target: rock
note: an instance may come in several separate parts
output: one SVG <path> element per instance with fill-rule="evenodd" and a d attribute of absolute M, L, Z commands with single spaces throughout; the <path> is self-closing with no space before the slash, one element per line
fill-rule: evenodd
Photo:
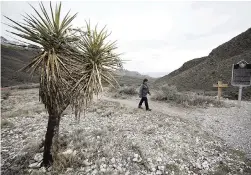
<path fill-rule="evenodd" d="M 155 166 L 154 168 L 153 166 L 151 169 L 152 172 L 155 172 L 156 170 Z"/>
<path fill-rule="evenodd" d="M 89 172 L 92 170 L 90 167 L 87 167 L 85 171 L 88 173 Z"/>
<path fill-rule="evenodd" d="M 30 173 L 30 175 L 37 175 L 42 173 L 38 170 L 32 170 Z"/>
<path fill-rule="evenodd" d="M 106 161 L 106 158 L 104 157 L 102 157 L 101 161 L 104 162 Z"/>
<path fill-rule="evenodd" d="M 52 166 L 50 166 L 47 170 L 49 173 L 52 169 Z"/>
<path fill-rule="evenodd" d="M 199 142 L 199 138 L 197 136 L 196 138 L 196 144 L 200 143 Z"/>
<path fill-rule="evenodd" d="M 136 162 L 139 160 L 137 158 L 133 158 L 133 161 Z"/>
<path fill-rule="evenodd" d="M 162 162 L 162 160 L 160 157 L 158 158 L 157 159 L 158 162 Z"/>
<path fill-rule="evenodd" d="M 98 167 L 94 164 L 94 165 L 91 166 L 91 169 L 93 170 Z"/>
<path fill-rule="evenodd" d="M 202 169 L 201 164 L 197 162 L 196 164 L 195 162 L 195 167 L 200 168 L 198 169 Z"/>
<path fill-rule="evenodd" d="M 141 162 L 142 160 L 143 159 L 139 157 L 135 158 L 137 157 L 133 158 L 133 161 L 136 162 Z"/>
<path fill-rule="evenodd" d="M 138 154 L 134 154 L 134 157 L 137 158 L 140 156 Z"/>
<path fill-rule="evenodd" d="M 83 161 L 83 163 L 85 166 L 89 166 L 93 163 L 88 162 L 88 159 L 87 159 Z"/>
<path fill-rule="evenodd" d="M 120 172 L 122 172 L 122 168 L 119 166 L 117 166 L 116 169 Z"/>
<path fill-rule="evenodd" d="M 243 169 L 241 167 L 239 170 L 240 173 L 243 173 Z"/>
<path fill-rule="evenodd" d="M 111 159 L 112 164 L 113 162 L 113 165 L 116 161 L 114 157 Z"/>
<path fill-rule="evenodd" d="M 101 168 L 100 171 L 102 172 L 106 172 L 106 169 L 105 168 Z"/>
<path fill-rule="evenodd" d="M 34 159 L 36 162 L 40 162 L 43 158 L 43 153 L 37 153 L 34 157 Z"/>
<path fill-rule="evenodd" d="M 46 169 L 47 168 L 43 167 L 39 169 L 41 170 L 40 171 L 44 173 L 46 173 Z"/>
<path fill-rule="evenodd" d="M 102 110 L 98 109 L 96 111 L 97 114 L 101 114 L 102 112 Z"/>
<path fill-rule="evenodd" d="M 67 155 L 73 154 L 73 150 L 71 149 L 67 149 L 66 151 L 62 152 L 62 154 Z"/>
<path fill-rule="evenodd" d="M 112 113 L 113 112 L 109 111 L 104 113 L 100 116 L 103 117 L 108 117 L 112 115 Z"/>
<path fill-rule="evenodd" d="M 157 170 L 156 173 L 156 175 L 162 175 L 162 172 L 159 170 Z"/>
<path fill-rule="evenodd" d="M 163 172 L 165 168 L 165 166 L 161 165 L 163 166 L 158 166 L 158 169 Z"/>
<path fill-rule="evenodd" d="M 151 158 L 147 158 L 147 159 L 148 162 L 152 162 L 152 159 Z"/>
<path fill-rule="evenodd" d="M 100 166 L 101 170 L 102 168 L 106 169 L 107 165 L 105 164 L 101 164 Z"/>
<path fill-rule="evenodd" d="M 209 169 L 209 165 L 207 161 L 204 161 L 202 164 L 203 169 L 208 170 Z"/>
<path fill-rule="evenodd" d="M 40 168 L 40 163 L 39 163 L 35 162 L 37 163 L 33 163 L 29 165 L 29 168 L 34 168 L 32 169 L 39 168 Z"/>
<path fill-rule="evenodd" d="M 98 173 L 99 172 L 95 169 L 92 173 L 94 175 Z"/>
<path fill-rule="evenodd" d="M 66 172 L 72 172 L 73 170 L 73 168 L 67 168 Z"/>

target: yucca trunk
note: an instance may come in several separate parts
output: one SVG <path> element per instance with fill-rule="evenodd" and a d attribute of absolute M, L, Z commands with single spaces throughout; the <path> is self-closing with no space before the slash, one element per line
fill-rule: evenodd
<path fill-rule="evenodd" d="M 58 134 L 59 132 L 60 115 L 50 114 L 49 117 L 48 122 L 46 135 L 45 135 L 44 152 L 43 157 L 43 161 L 42 165 L 47 167 L 53 163 L 53 160 L 51 150 L 54 136 Z"/>

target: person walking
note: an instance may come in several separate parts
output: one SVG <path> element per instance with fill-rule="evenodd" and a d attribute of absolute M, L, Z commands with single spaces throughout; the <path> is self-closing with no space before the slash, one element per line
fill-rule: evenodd
<path fill-rule="evenodd" d="M 147 86 L 148 79 L 144 79 L 143 82 L 143 83 L 140 88 L 139 92 L 139 96 L 141 99 L 139 103 L 138 108 L 143 109 L 142 107 L 143 101 L 145 104 L 145 106 L 147 111 L 151 111 L 151 109 L 149 107 L 148 103 L 147 94 L 151 95 L 151 93 L 150 93 L 148 85 Z"/>

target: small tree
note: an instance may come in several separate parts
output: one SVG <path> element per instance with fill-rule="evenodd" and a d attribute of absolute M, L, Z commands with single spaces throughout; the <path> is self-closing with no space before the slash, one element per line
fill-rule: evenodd
<path fill-rule="evenodd" d="M 69 12 L 61 21 L 61 3 L 53 10 L 50 2 L 50 13 L 47 12 L 43 4 L 40 2 L 40 13 L 31 5 L 38 17 L 27 14 L 24 17 L 24 23 L 17 22 L 4 16 L 15 24 L 11 26 L 19 32 L 10 32 L 20 37 L 36 43 L 43 47 L 43 51 L 38 55 L 34 57 L 30 63 L 23 69 L 30 71 L 32 75 L 37 72 L 40 76 L 39 96 L 49 114 L 44 146 L 43 165 L 48 166 L 54 161 L 51 152 L 51 148 L 54 136 L 58 134 L 61 114 L 71 104 L 76 112 L 74 113 L 79 115 L 83 108 L 92 100 L 93 94 L 98 93 L 102 90 L 102 80 L 112 84 L 113 79 L 112 71 L 118 67 L 122 66 L 121 62 L 117 54 L 113 53 L 116 48 L 114 43 L 105 43 L 105 39 L 109 36 L 106 31 L 102 30 L 99 33 L 96 28 L 92 31 L 87 23 L 87 32 L 72 30 L 71 25 L 72 20 L 76 17 L 76 14 L 70 17 Z"/>

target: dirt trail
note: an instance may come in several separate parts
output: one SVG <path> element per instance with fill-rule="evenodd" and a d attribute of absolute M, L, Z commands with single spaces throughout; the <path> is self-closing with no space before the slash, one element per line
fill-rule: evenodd
<path fill-rule="evenodd" d="M 166 103 L 165 103 L 150 101 L 149 103 L 149 107 L 152 109 L 153 113 L 154 111 L 159 112 L 172 116 L 183 116 L 183 117 L 188 115 L 188 114 L 192 112 L 192 109 L 187 109 L 183 108 L 183 109 L 179 107 Z M 126 107 L 137 108 L 138 104 L 140 100 L 139 98 L 135 97 L 133 97 L 129 99 L 118 99 L 112 98 L 105 96 L 104 96 L 101 98 L 109 101 L 120 102 L 118 103 L 128 106 Z M 142 107 L 144 107 L 143 105 Z"/>
<path fill-rule="evenodd" d="M 203 130 L 220 138 L 226 142 L 226 144 L 236 149 L 239 149 L 245 152 L 247 157 L 251 160 L 251 102 L 242 102 L 242 106 L 240 109 L 235 101 L 225 101 L 225 103 L 229 105 L 229 107 L 217 108 L 213 107 L 205 108 L 197 108 L 193 107 L 189 108 L 185 108 L 172 105 L 168 103 L 158 102 L 152 101 L 150 100 L 149 104 L 151 109 L 154 110 L 151 112 L 160 112 L 174 117 L 176 116 L 194 123 L 201 127 Z M 103 96 L 102 98 L 109 101 L 118 102 L 121 104 L 131 108 L 137 108 L 137 106 L 140 98 L 134 97 L 127 99 L 117 99 L 111 98 L 107 96 Z"/>

